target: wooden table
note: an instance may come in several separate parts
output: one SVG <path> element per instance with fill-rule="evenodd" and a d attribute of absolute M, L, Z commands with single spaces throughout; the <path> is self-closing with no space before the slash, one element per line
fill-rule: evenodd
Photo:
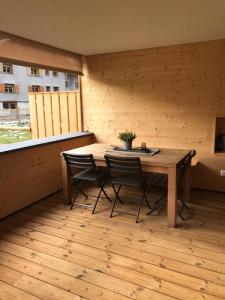
<path fill-rule="evenodd" d="M 63 153 L 76 154 L 88 154 L 92 153 L 96 161 L 96 166 L 105 166 L 104 156 L 106 153 L 119 156 L 139 156 L 141 161 L 143 171 L 161 173 L 168 174 L 168 209 L 167 220 L 168 226 L 172 227 L 176 227 L 176 214 L 177 192 L 177 166 L 180 161 L 183 160 L 190 151 L 191 150 L 164 149 L 160 149 L 160 152 L 154 156 L 148 156 L 145 154 L 141 154 L 125 152 L 119 152 L 113 151 L 111 146 L 104 144 L 95 143 L 90 145 L 66 151 Z M 64 159 L 62 155 L 62 168 L 64 200 L 64 204 L 71 204 L 71 185 L 69 172 Z M 189 200 L 190 181 L 190 166 L 186 172 L 184 180 L 184 200 L 187 201 Z"/>

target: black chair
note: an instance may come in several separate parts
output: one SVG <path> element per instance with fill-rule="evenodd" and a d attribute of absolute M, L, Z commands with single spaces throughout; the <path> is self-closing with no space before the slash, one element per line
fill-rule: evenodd
<path fill-rule="evenodd" d="M 178 199 L 181 203 L 181 207 L 177 211 L 178 216 L 184 221 L 187 219 L 183 216 L 183 210 L 185 209 L 189 209 L 189 208 L 182 198 L 183 182 L 184 176 L 187 169 L 190 166 L 192 158 L 196 155 L 196 151 L 192 150 L 178 165 L 177 172 L 177 179 L 178 195 Z M 152 214 L 152 213 L 165 205 L 167 201 L 168 179 L 168 175 L 166 174 L 150 173 L 148 181 L 148 183 L 151 187 L 151 189 L 159 188 L 163 188 L 164 190 L 161 197 L 157 200 L 152 208 L 147 214 Z"/>
<path fill-rule="evenodd" d="M 72 201 L 71 210 L 75 204 L 77 205 L 93 207 L 92 214 L 94 214 L 97 204 L 102 193 L 103 193 L 110 203 L 111 201 L 104 189 L 107 174 L 106 170 L 102 170 L 97 168 L 92 154 L 85 155 L 69 154 L 63 153 L 64 158 L 68 167 L 69 167 L 71 178 L 77 189 Z M 97 183 L 100 189 L 94 206 L 80 204 L 75 202 L 79 192 L 87 199 L 88 197 L 81 188 L 84 182 L 90 182 Z M 81 172 L 76 172 L 79 171 Z"/>
<path fill-rule="evenodd" d="M 144 177 L 142 171 L 140 160 L 138 157 L 121 157 L 109 155 L 105 155 L 106 162 L 109 172 L 112 186 L 115 194 L 115 198 L 113 204 L 111 212 L 110 217 L 112 217 L 116 202 L 118 199 L 123 205 L 123 202 L 120 197 L 119 194 L 122 186 L 133 187 L 142 190 L 142 195 L 137 212 L 136 219 L 136 223 L 138 223 L 139 215 L 144 199 L 150 210 L 151 208 L 146 195 L 147 187 L 147 182 Z"/>

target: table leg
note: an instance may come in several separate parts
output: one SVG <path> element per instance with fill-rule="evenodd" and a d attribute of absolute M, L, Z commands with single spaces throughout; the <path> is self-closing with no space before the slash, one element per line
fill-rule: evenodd
<path fill-rule="evenodd" d="M 175 227 L 176 225 L 177 204 L 177 176 L 176 167 L 174 167 L 168 169 L 168 203 L 167 222 L 169 227 Z"/>
<path fill-rule="evenodd" d="M 189 165 L 185 172 L 184 176 L 183 185 L 183 193 L 182 198 L 183 196 L 183 200 L 186 204 L 186 202 L 189 202 L 190 194 L 190 175 L 191 165 Z"/>
<path fill-rule="evenodd" d="M 63 203 L 68 205 L 71 204 L 71 182 L 70 177 L 69 170 L 67 166 L 63 156 L 61 157 L 62 173 L 62 179 L 63 197 Z"/>

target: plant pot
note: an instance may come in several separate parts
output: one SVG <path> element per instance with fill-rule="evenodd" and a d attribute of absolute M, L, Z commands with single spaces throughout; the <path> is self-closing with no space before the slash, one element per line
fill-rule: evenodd
<path fill-rule="evenodd" d="M 128 150 L 132 149 L 132 141 L 123 141 L 123 148 L 124 150 Z"/>

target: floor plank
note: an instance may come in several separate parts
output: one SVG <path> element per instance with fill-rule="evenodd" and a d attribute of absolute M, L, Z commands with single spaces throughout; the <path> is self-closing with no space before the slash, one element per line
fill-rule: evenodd
<path fill-rule="evenodd" d="M 72 210 L 62 204 L 62 192 L 55 194 L 0 221 L 0 300 L 21 299 L 88 299 L 119 300 L 132 299 L 136 300 L 163 299 L 225 299 L 225 222 L 224 217 L 225 206 L 223 198 L 220 193 L 209 193 L 201 191 L 194 191 L 192 195 L 190 220 L 183 222 L 179 220 L 177 229 L 166 227 L 166 221 L 165 210 L 157 216 L 146 216 L 147 208 L 143 208 L 141 216 L 142 223 L 135 224 L 136 205 L 133 201 L 137 195 L 133 192 L 124 190 L 122 194 L 126 204 L 119 208 L 125 213 L 117 213 L 111 220 L 109 216 L 110 204 L 105 201 L 101 201 L 94 216 L 88 208 L 76 207 Z M 89 194 L 96 194 L 96 189 L 88 189 Z M 94 198 L 90 197 L 88 203 L 93 202 Z M 113 196 L 107 186 L 108 195 Z M 83 201 L 82 196 L 79 201 Z"/>

